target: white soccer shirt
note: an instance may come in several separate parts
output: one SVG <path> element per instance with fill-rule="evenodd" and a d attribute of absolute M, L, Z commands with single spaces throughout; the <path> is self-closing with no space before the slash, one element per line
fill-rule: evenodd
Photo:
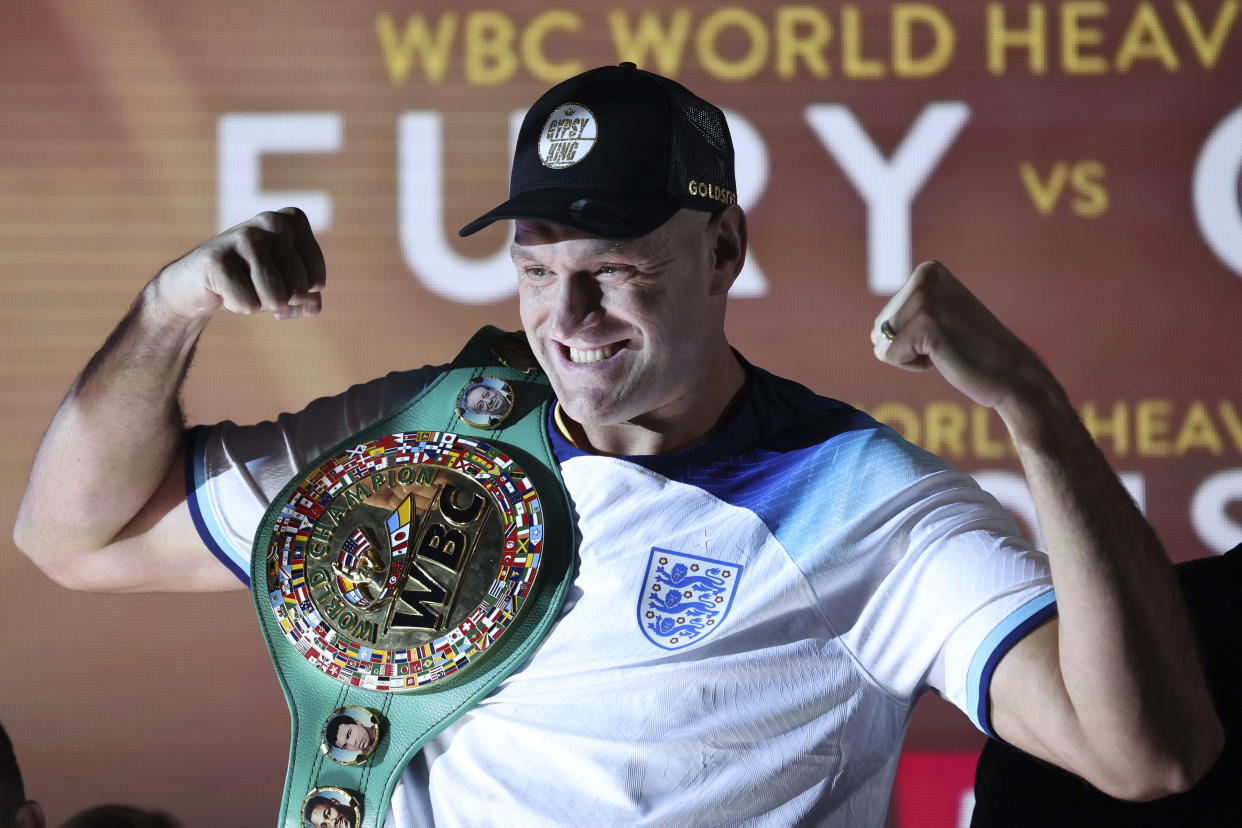
<path fill-rule="evenodd" d="M 555 626 L 527 664 L 425 748 L 408 767 L 392 802 L 389 825 L 670 825 L 761 824 L 882 825 L 905 726 L 919 693 L 932 687 L 987 732 L 987 687 L 996 662 L 1019 638 L 1055 611 L 1046 557 L 1023 541 L 1008 514 L 969 478 L 856 410 L 748 365 L 746 392 L 737 412 L 704 443 L 674 454 L 620 459 L 583 454 L 553 433 L 553 442 L 580 528 L 579 570 Z M 268 423 L 242 428 L 227 423 L 197 432 L 188 466 L 189 499 L 204 541 L 247 581 L 251 542 L 266 506 L 293 475 L 338 441 L 397 410 L 439 370 L 427 368 L 378 379 Z"/>

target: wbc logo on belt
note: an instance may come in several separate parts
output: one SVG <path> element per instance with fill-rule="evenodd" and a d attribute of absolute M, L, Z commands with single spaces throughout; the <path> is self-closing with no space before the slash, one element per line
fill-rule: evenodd
<path fill-rule="evenodd" d="M 543 538 L 543 514 L 538 495 L 517 463 L 489 444 L 449 432 L 413 432 L 388 435 L 353 447 L 328 460 L 305 476 L 283 507 L 274 526 L 267 554 L 267 588 L 271 607 L 288 641 L 317 668 L 339 681 L 368 689 L 394 691 L 416 689 L 447 678 L 479 658 L 513 623 L 529 595 L 539 569 Z"/>
<path fill-rule="evenodd" d="M 638 605 L 638 621 L 644 635 L 656 646 L 670 650 L 681 649 L 701 640 L 718 628 L 727 616 L 743 569 L 741 565 L 699 556 L 653 547 L 650 556 Z"/>

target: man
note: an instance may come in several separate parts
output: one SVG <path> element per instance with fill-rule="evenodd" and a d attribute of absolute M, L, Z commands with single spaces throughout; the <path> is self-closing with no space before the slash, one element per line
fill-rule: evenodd
<path fill-rule="evenodd" d="M 78 813 L 62 824 L 60 828 L 183 828 L 176 819 L 162 812 L 150 811 L 127 805 L 102 805 L 91 807 Z"/>
<path fill-rule="evenodd" d="M 481 428 L 493 428 L 505 419 L 511 410 L 513 403 L 503 388 L 503 383 L 495 378 L 480 377 L 471 382 L 460 395 L 460 416 L 469 423 Z"/>
<path fill-rule="evenodd" d="M 350 715 L 341 714 L 332 718 L 327 725 L 325 733 L 328 744 L 341 750 L 366 754 L 376 739 L 376 726 L 366 727 Z"/>
<path fill-rule="evenodd" d="M 352 809 L 325 796 L 315 796 L 308 801 L 304 809 L 304 815 L 306 820 L 312 828 L 354 828 L 355 821 Z"/>
<path fill-rule="evenodd" d="M 727 292 L 746 260 L 747 222 L 735 199 L 732 147 L 722 112 L 671 81 L 624 64 L 587 72 L 552 89 L 530 109 L 519 137 L 509 200 L 462 231 L 511 218 L 523 327 L 559 401 L 548 431 L 578 518 L 581 542 L 574 588 L 556 624 L 527 664 L 416 756 L 392 805 L 397 824 L 516 822 L 638 824 L 882 824 L 905 724 L 918 693 L 930 686 L 962 708 L 981 729 L 1083 775 L 1114 795 L 1145 799 L 1186 787 L 1211 764 L 1222 743 L 1168 560 L 1046 368 L 939 263 L 923 263 L 875 319 L 871 336 L 877 359 L 912 371 L 934 368 L 975 402 L 997 409 L 1016 443 L 1049 546 L 1047 559 L 1024 543 L 1004 511 L 969 479 L 853 409 L 749 365 L 728 345 L 723 325 Z M 227 423 L 189 435 L 182 425 L 176 394 L 198 334 L 215 311 L 270 312 L 283 319 L 318 313 L 325 279 L 322 255 L 300 210 L 261 214 L 221 234 L 162 270 L 72 389 L 51 424 L 35 462 L 15 535 L 29 555 L 64 584 L 91 589 L 216 589 L 235 586 L 265 504 L 307 462 L 363 424 L 379 421 L 438 375 L 432 367 L 380 379 L 275 422 L 241 429 Z M 55 508 L 68 495 L 85 510 L 66 516 Z"/>
<path fill-rule="evenodd" d="M 477 414 L 496 415 L 504 413 L 510 407 L 510 403 L 500 391 L 483 384 L 478 384 L 470 387 L 464 396 L 464 406 L 467 410 Z"/>
<path fill-rule="evenodd" d="M 46 820 L 40 803 L 32 800 L 27 800 L 20 770 L 12 744 L 6 731 L 0 725 L 0 828 L 46 828 Z"/>
<path fill-rule="evenodd" d="M 6 731 L 0 725 L 0 828 L 47 828 L 47 822 L 41 803 L 26 799 L 22 777 L 12 744 Z M 179 828 L 179 823 L 167 814 L 148 811 L 125 805 L 101 805 L 91 807 L 72 816 L 62 824 L 62 828 Z"/>

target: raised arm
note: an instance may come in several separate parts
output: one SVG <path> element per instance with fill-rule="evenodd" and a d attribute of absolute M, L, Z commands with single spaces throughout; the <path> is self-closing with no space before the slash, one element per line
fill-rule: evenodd
<path fill-rule="evenodd" d="M 261 214 L 214 237 L 163 269 L 142 291 L 128 313 L 72 385 L 47 430 L 36 455 L 14 529 L 14 542 L 52 579 L 69 588 L 94 591 L 160 591 L 219 590 L 241 586 L 235 577 L 211 555 L 196 533 L 186 500 L 182 449 L 186 434 L 178 394 L 197 340 L 211 316 L 221 309 L 244 314 L 271 312 L 280 320 L 315 315 L 321 307 L 320 292 L 326 279 L 323 258 L 304 214 L 295 207 Z"/>
<path fill-rule="evenodd" d="M 1079 774 L 1109 795 L 1130 799 L 1149 799 L 1186 789 L 1210 767 L 1223 745 L 1223 735 L 1206 687 L 1173 569 L 1156 535 L 1128 495 L 1071 406 L 1063 390 L 1040 360 L 938 262 L 922 264 L 876 319 L 871 334 L 877 358 L 910 371 L 934 368 L 976 403 L 997 409 L 1016 445 L 1047 546 L 1059 615 L 1027 635 L 1000 660 L 990 685 L 991 721 L 996 734 L 1023 750 Z"/>

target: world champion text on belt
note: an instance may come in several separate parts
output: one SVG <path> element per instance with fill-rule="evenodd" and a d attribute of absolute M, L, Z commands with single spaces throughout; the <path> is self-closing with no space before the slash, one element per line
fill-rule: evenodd
<path fill-rule="evenodd" d="M 271 607 L 286 638 L 314 667 L 343 683 L 378 691 L 416 690 L 449 677 L 479 658 L 514 623 L 538 575 L 544 533 L 543 514 L 538 495 L 518 464 L 487 442 L 448 432 L 428 431 L 392 434 L 354 446 L 306 473 L 277 516 L 266 555 L 267 589 Z"/>

